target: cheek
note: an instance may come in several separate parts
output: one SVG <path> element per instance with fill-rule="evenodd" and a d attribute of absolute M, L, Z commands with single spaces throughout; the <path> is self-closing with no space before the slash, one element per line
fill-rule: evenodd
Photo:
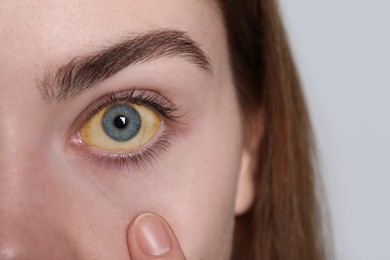
<path fill-rule="evenodd" d="M 113 206 L 111 202 L 105 198 L 104 194 L 98 193 L 91 184 L 84 181 L 76 175 L 59 164 L 54 168 L 47 164 L 47 160 L 43 160 L 40 154 L 35 151 L 36 157 L 31 151 L 27 151 L 30 157 L 22 157 L 22 161 L 12 168 L 12 172 L 2 172 L 2 181 L 0 195 L 2 202 L 0 208 L 0 212 L 5 214 L 0 214 L 1 231 L 0 240 L 1 248 L 15 253 L 17 259 L 40 259 L 45 255 L 51 255 L 57 259 L 115 259 L 124 260 L 128 259 L 125 231 L 130 221 L 128 213 Z M 21 156 L 25 156 L 24 151 Z M 4 189 L 8 193 L 3 193 Z"/>
<path fill-rule="evenodd" d="M 241 160 L 242 146 L 242 126 L 238 108 L 233 94 L 225 91 L 223 98 L 210 97 L 210 104 L 204 99 L 205 112 L 199 118 L 177 147 L 172 150 L 173 155 L 165 166 L 175 177 L 169 190 L 176 191 L 171 194 L 172 215 L 172 225 L 176 226 L 184 249 L 195 259 L 218 259 L 217 256 L 227 260 L 229 252 L 234 223 L 234 203 Z M 225 259 L 221 254 L 226 254 Z"/>
<path fill-rule="evenodd" d="M 182 184 L 174 203 L 179 206 L 176 213 L 177 228 L 182 232 L 183 247 L 198 259 L 221 256 L 222 251 L 226 253 L 229 249 L 234 221 L 234 209 L 235 195 L 239 165 L 238 159 L 239 155 L 229 151 L 236 151 L 230 149 L 226 151 L 227 145 L 220 145 L 227 140 L 213 138 L 209 139 L 205 138 L 193 144 L 192 149 L 187 149 L 186 158 L 177 166 L 179 170 L 177 174 L 182 174 Z"/>

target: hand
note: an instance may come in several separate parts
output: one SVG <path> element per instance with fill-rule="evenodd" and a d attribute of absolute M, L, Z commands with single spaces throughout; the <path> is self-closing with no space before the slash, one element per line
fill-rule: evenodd
<path fill-rule="evenodd" d="M 184 260 L 186 259 L 182 250 L 174 233 L 167 223 L 160 217 L 156 215 L 147 213 L 148 214 L 142 214 L 135 219 L 128 228 L 127 238 L 130 256 L 132 260 Z"/>

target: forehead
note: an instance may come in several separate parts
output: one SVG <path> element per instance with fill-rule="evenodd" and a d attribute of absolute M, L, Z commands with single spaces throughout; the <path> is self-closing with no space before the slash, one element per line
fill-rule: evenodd
<path fill-rule="evenodd" d="M 42 0 L 30 1 L 2 0 L 0 4 L 0 50 L 1 60 L 10 63 L 14 62 L 21 66 L 21 60 L 28 60 L 35 64 L 40 64 L 44 61 L 48 63 L 57 63 L 62 60 L 66 60 L 73 55 L 83 54 L 88 49 L 92 50 L 96 47 L 101 47 L 129 35 L 149 30 L 165 28 L 176 29 L 187 32 L 194 40 L 199 42 L 204 51 L 209 55 L 212 61 L 218 61 L 217 46 L 221 46 L 221 41 L 224 35 L 221 17 L 217 9 L 211 1 L 195 0 L 166 0 L 162 1 L 148 0 L 97 0 Z"/>

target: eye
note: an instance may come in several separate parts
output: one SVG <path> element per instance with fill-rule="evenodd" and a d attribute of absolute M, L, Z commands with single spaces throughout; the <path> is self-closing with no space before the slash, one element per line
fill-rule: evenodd
<path fill-rule="evenodd" d="M 189 113 L 177 108 L 172 98 L 168 99 L 160 93 L 148 90 L 140 90 L 134 88 L 110 93 L 92 102 L 76 119 L 72 127 L 69 131 L 70 145 L 76 152 L 94 165 L 98 165 L 105 166 L 111 170 L 114 167 L 120 170 L 127 170 L 134 166 L 139 166 L 144 167 L 157 161 L 157 157 L 163 152 L 167 152 L 176 139 L 177 133 L 185 123 L 181 120 L 182 116 Z"/>
<path fill-rule="evenodd" d="M 126 152 L 131 153 L 149 142 L 158 131 L 161 124 L 161 118 L 155 111 L 145 106 L 128 102 L 119 102 L 102 109 L 89 119 L 80 130 L 80 135 L 86 145 L 109 151 Z"/>

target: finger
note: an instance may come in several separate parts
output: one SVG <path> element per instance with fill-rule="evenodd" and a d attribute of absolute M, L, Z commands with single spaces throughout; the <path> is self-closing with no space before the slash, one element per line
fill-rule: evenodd
<path fill-rule="evenodd" d="M 127 236 L 130 255 L 132 260 L 152 260 L 156 259 L 161 260 L 184 260 L 186 259 L 182 250 L 174 233 L 168 224 L 160 217 L 153 214 L 148 213 L 146 214 L 142 214 L 135 219 L 129 227 Z"/>

